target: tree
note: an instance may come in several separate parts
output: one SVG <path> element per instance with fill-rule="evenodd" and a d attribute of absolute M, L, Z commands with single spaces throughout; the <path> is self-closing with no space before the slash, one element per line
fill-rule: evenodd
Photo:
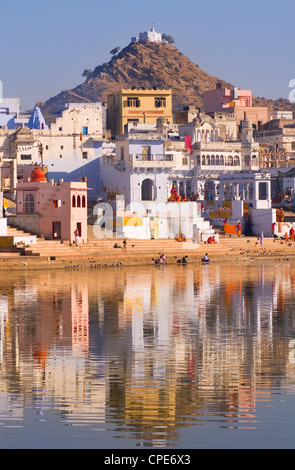
<path fill-rule="evenodd" d="M 91 75 L 92 71 L 93 70 L 87 69 L 86 68 L 82 74 L 82 76 L 87 78 Z"/>
<path fill-rule="evenodd" d="M 120 47 L 116 46 L 118 47 L 116 47 L 110 51 L 110 54 L 114 55 L 113 56 L 117 54 L 120 49 Z"/>
<path fill-rule="evenodd" d="M 162 35 L 162 39 L 166 41 L 170 44 L 176 43 L 175 42 L 174 38 L 170 35 L 168 35 L 164 33 Z"/>

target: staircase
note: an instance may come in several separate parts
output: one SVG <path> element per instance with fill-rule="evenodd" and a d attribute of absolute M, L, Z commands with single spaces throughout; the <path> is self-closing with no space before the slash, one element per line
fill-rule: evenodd
<path fill-rule="evenodd" d="M 68 244 L 70 242 L 62 242 L 54 240 L 43 240 L 37 239 L 37 244 L 24 248 L 24 254 L 27 256 L 37 256 L 58 258 L 63 257 L 80 258 L 92 256 L 101 256 L 105 257 L 109 256 L 120 255 L 128 256 L 131 254 L 149 254 L 156 257 L 159 253 L 165 253 L 166 257 L 170 253 L 174 254 L 178 251 L 182 252 L 182 248 L 184 248 L 185 243 L 180 243 L 173 240 L 127 240 L 127 248 L 114 248 L 114 244 L 117 243 L 122 246 L 122 241 L 115 239 L 109 239 L 90 241 L 85 244 L 80 244 L 77 246 Z M 194 247 L 197 248 L 198 244 Z"/>

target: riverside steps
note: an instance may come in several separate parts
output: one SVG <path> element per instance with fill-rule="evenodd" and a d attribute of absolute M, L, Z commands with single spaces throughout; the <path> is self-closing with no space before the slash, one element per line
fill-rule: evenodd
<path fill-rule="evenodd" d="M 188 256 L 188 262 L 201 264 L 201 260 L 206 252 L 212 263 L 218 262 L 227 263 L 233 262 L 250 263 L 257 261 L 288 261 L 295 260 L 295 242 L 291 243 L 279 239 L 265 238 L 262 247 L 257 237 L 231 236 L 220 233 L 219 238 L 219 243 L 213 244 L 203 243 L 193 244 L 191 240 L 184 242 L 179 242 L 173 239 L 139 240 L 127 239 L 127 248 L 114 248 L 115 242 L 123 247 L 122 239 L 111 238 L 97 239 L 91 236 L 87 243 L 76 246 L 71 244 L 67 241 L 47 240 L 41 237 L 36 237 L 36 243 L 32 245 L 18 246 L 12 251 L 0 252 L 0 270 L 11 269 L 54 269 L 65 268 L 69 269 L 92 268 L 145 265 L 153 265 L 161 252 L 167 256 L 167 264 L 173 265 L 184 256 Z M 20 232 L 10 227 L 8 231 L 10 235 L 20 234 Z"/>

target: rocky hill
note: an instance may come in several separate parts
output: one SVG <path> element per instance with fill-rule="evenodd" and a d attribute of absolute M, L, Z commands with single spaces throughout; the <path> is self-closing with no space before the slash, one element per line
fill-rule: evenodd
<path fill-rule="evenodd" d="M 167 43 L 156 43 L 146 42 L 144 43 L 131 43 L 108 62 L 97 67 L 88 76 L 85 82 L 71 90 L 63 91 L 44 103 L 38 103 L 47 121 L 51 121 L 59 105 L 70 102 L 83 102 L 106 101 L 107 95 L 121 88 L 151 88 L 156 87 L 164 89 L 172 88 L 173 96 L 173 112 L 182 110 L 183 106 L 192 105 L 199 107 L 203 107 L 203 91 L 216 88 L 216 83 L 220 81 L 223 86 L 231 86 L 231 84 L 208 74 L 202 70 L 174 46 Z M 279 100 L 275 101 L 254 97 L 254 106 L 267 106 L 272 109 L 291 109 L 295 112 L 295 106 L 287 100 Z"/>

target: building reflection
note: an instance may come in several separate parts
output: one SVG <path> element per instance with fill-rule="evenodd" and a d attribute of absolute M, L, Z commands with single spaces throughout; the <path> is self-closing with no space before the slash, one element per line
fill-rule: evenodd
<path fill-rule="evenodd" d="M 200 424 L 217 414 L 223 427 L 255 428 L 257 402 L 270 399 L 274 387 L 285 386 L 286 377 L 294 379 L 294 364 L 290 364 L 289 340 L 295 337 L 295 321 L 292 308 L 295 295 L 295 269 L 290 263 L 276 265 L 242 266 L 231 265 L 151 267 L 143 271 L 139 268 L 72 272 L 29 273 L 20 275 L 10 274 L 0 285 L 0 357 L 1 397 L 0 411 L 2 419 L 6 419 L 23 405 L 34 402 L 38 411 L 46 409 L 44 401 L 49 400 L 60 411 L 62 422 L 70 424 L 90 425 L 109 422 L 115 423 L 117 436 L 137 438 L 144 445 L 166 445 L 177 440 L 180 428 Z"/>

